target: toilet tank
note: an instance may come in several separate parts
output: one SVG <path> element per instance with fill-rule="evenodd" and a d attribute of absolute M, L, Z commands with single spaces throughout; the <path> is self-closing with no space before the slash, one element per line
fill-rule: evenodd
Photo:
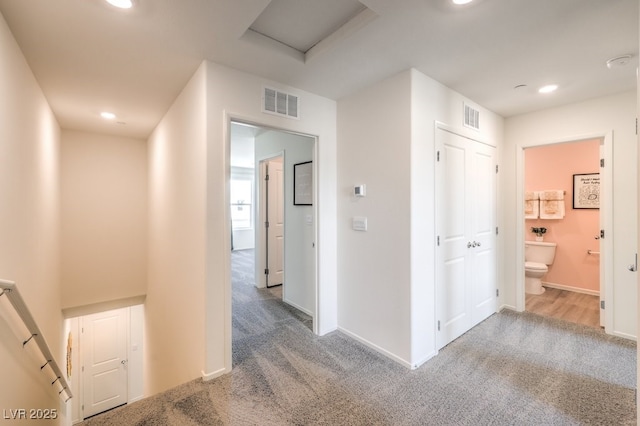
<path fill-rule="evenodd" d="M 555 256 L 556 248 L 556 243 L 549 242 L 525 241 L 525 261 L 542 263 L 548 265 L 552 264 Z"/>

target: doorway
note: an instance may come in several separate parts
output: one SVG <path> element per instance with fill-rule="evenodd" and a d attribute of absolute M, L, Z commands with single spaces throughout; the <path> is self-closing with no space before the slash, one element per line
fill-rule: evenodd
<path fill-rule="evenodd" d="M 284 158 L 282 154 L 268 159 L 260 160 L 259 166 L 260 174 L 259 196 L 260 202 L 259 206 L 260 228 L 260 236 L 259 247 L 263 248 L 260 265 L 264 265 L 264 274 L 259 275 L 264 278 L 264 287 L 271 288 L 277 286 L 284 286 L 284 243 L 285 239 L 284 194 L 284 172 L 283 168 Z"/>
<path fill-rule="evenodd" d="M 606 157 L 604 137 L 594 138 L 528 147 L 523 150 L 524 189 L 525 203 L 536 203 L 536 209 L 526 209 L 523 216 L 524 228 L 523 237 L 525 246 L 533 246 L 525 242 L 536 240 L 555 244 L 555 257 L 542 278 L 542 287 L 537 291 L 523 291 L 525 300 L 524 307 L 527 311 L 597 328 L 605 326 L 606 267 L 603 261 L 606 252 L 601 234 L 606 226 L 603 219 L 607 196 L 607 180 L 601 167 Z M 548 203 L 545 194 L 562 194 L 562 210 L 548 216 L 543 210 Z M 588 192 L 591 201 L 584 203 L 580 197 Z M 527 195 L 535 200 L 526 202 Z M 545 231 L 536 235 L 532 230 Z"/>
<path fill-rule="evenodd" d="M 270 288 L 269 298 L 279 291 L 281 302 L 310 318 L 309 322 L 315 319 L 317 286 L 316 223 L 317 202 L 303 206 L 294 205 L 293 198 L 294 193 L 293 176 L 294 163 L 314 162 L 317 142 L 315 137 L 240 121 L 230 120 L 230 162 L 231 182 L 240 168 L 251 169 L 253 193 L 250 203 L 252 215 L 251 224 L 251 245 L 239 249 L 236 231 L 233 235 L 233 247 L 231 259 L 232 283 L 232 312 L 234 326 L 238 324 L 235 305 L 240 299 L 246 301 L 250 292 Z M 236 262 L 242 259 L 245 265 L 254 264 L 254 273 L 249 277 L 247 272 L 240 274 Z M 253 289 L 244 287 L 237 291 L 235 283 L 238 277 Z M 232 333 L 234 338 L 242 333 L 233 328 Z M 269 179 L 265 180 L 265 172 L 269 169 Z M 267 252 L 267 239 L 271 248 Z M 267 210 L 271 210 L 266 221 Z M 247 324 L 245 330 L 252 328 Z"/>
<path fill-rule="evenodd" d="M 74 424 L 80 422 L 89 417 L 122 405 L 138 401 L 144 397 L 143 383 L 144 335 L 144 305 L 136 305 L 95 313 L 88 312 L 84 315 L 65 319 L 65 330 L 68 340 L 67 374 L 70 379 L 72 393 L 78 397 L 71 399 L 71 419 Z"/>

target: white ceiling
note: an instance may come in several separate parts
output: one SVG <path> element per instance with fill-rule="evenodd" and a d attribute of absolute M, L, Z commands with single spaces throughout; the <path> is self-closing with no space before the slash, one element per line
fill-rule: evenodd
<path fill-rule="evenodd" d="M 146 138 L 204 58 L 334 99 L 339 98 L 411 66 L 504 117 L 634 89 L 638 49 L 638 0 L 477 0 L 469 6 L 452 6 L 449 0 L 360 0 L 366 8 L 333 34 L 305 53 L 283 46 L 248 29 L 270 4 L 269 0 L 137 0 L 133 10 L 119 11 L 100 0 L 0 0 L 0 8 L 63 128 L 83 130 Z M 635 56 L 628 66 L 608 70 L 606 60 L 629 52 Z M 534 90 L 547 82 L 560 85 L 559 91 L 542 97 Z M 124 124 L 107 123 L 98 116 L 101 110 L 112 110 Z M 300 11 L 287 11 L 289 21 L 297 22 Z M 527 88 L 514 90 L 518 84 L 527 84 Z M 315 9 L 312 16 L 321 16 L 323 12 Z"/>

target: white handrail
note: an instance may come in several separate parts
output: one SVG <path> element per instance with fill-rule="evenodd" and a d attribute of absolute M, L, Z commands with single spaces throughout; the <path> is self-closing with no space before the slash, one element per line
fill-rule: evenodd
<path fill-rule="evenodd" d="M 66 402 L 73 397 L 67 382 L 63 374 L 51 353 L 44 337 L 27 307 L 16 286 L 15 282 L 3 280 L 0 280 L 0 296 L 6 295 L 11 304 L 22 320 L 31 335 L 23 343 L 23 347 L 33 339 L 38 346 L 46 362 L 40 369 L 42 370 L 49 365 L 57 378 L 51 383 L 52 387 L 57 381 L 61 387 L 58 393 L 60 395 L 64 392 L 67 396 Z"/>

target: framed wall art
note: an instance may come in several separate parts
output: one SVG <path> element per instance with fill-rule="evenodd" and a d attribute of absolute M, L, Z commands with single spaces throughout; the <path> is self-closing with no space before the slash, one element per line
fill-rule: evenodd
<path fill-rule="evenodd" d="M 294 187 L 294 205 L 307 206 L 312 205 L 313 199 L 313 166 L 311 161 L 295 164 L 294 165 L 294 173 L 293 177 Z"/>
<path fill-rule="evenodd" d="M 591 173 L 587 174 L 573 174 L 573 209 L 598 209 L 600 206 L 600 177 L 599 173 Z"/>

